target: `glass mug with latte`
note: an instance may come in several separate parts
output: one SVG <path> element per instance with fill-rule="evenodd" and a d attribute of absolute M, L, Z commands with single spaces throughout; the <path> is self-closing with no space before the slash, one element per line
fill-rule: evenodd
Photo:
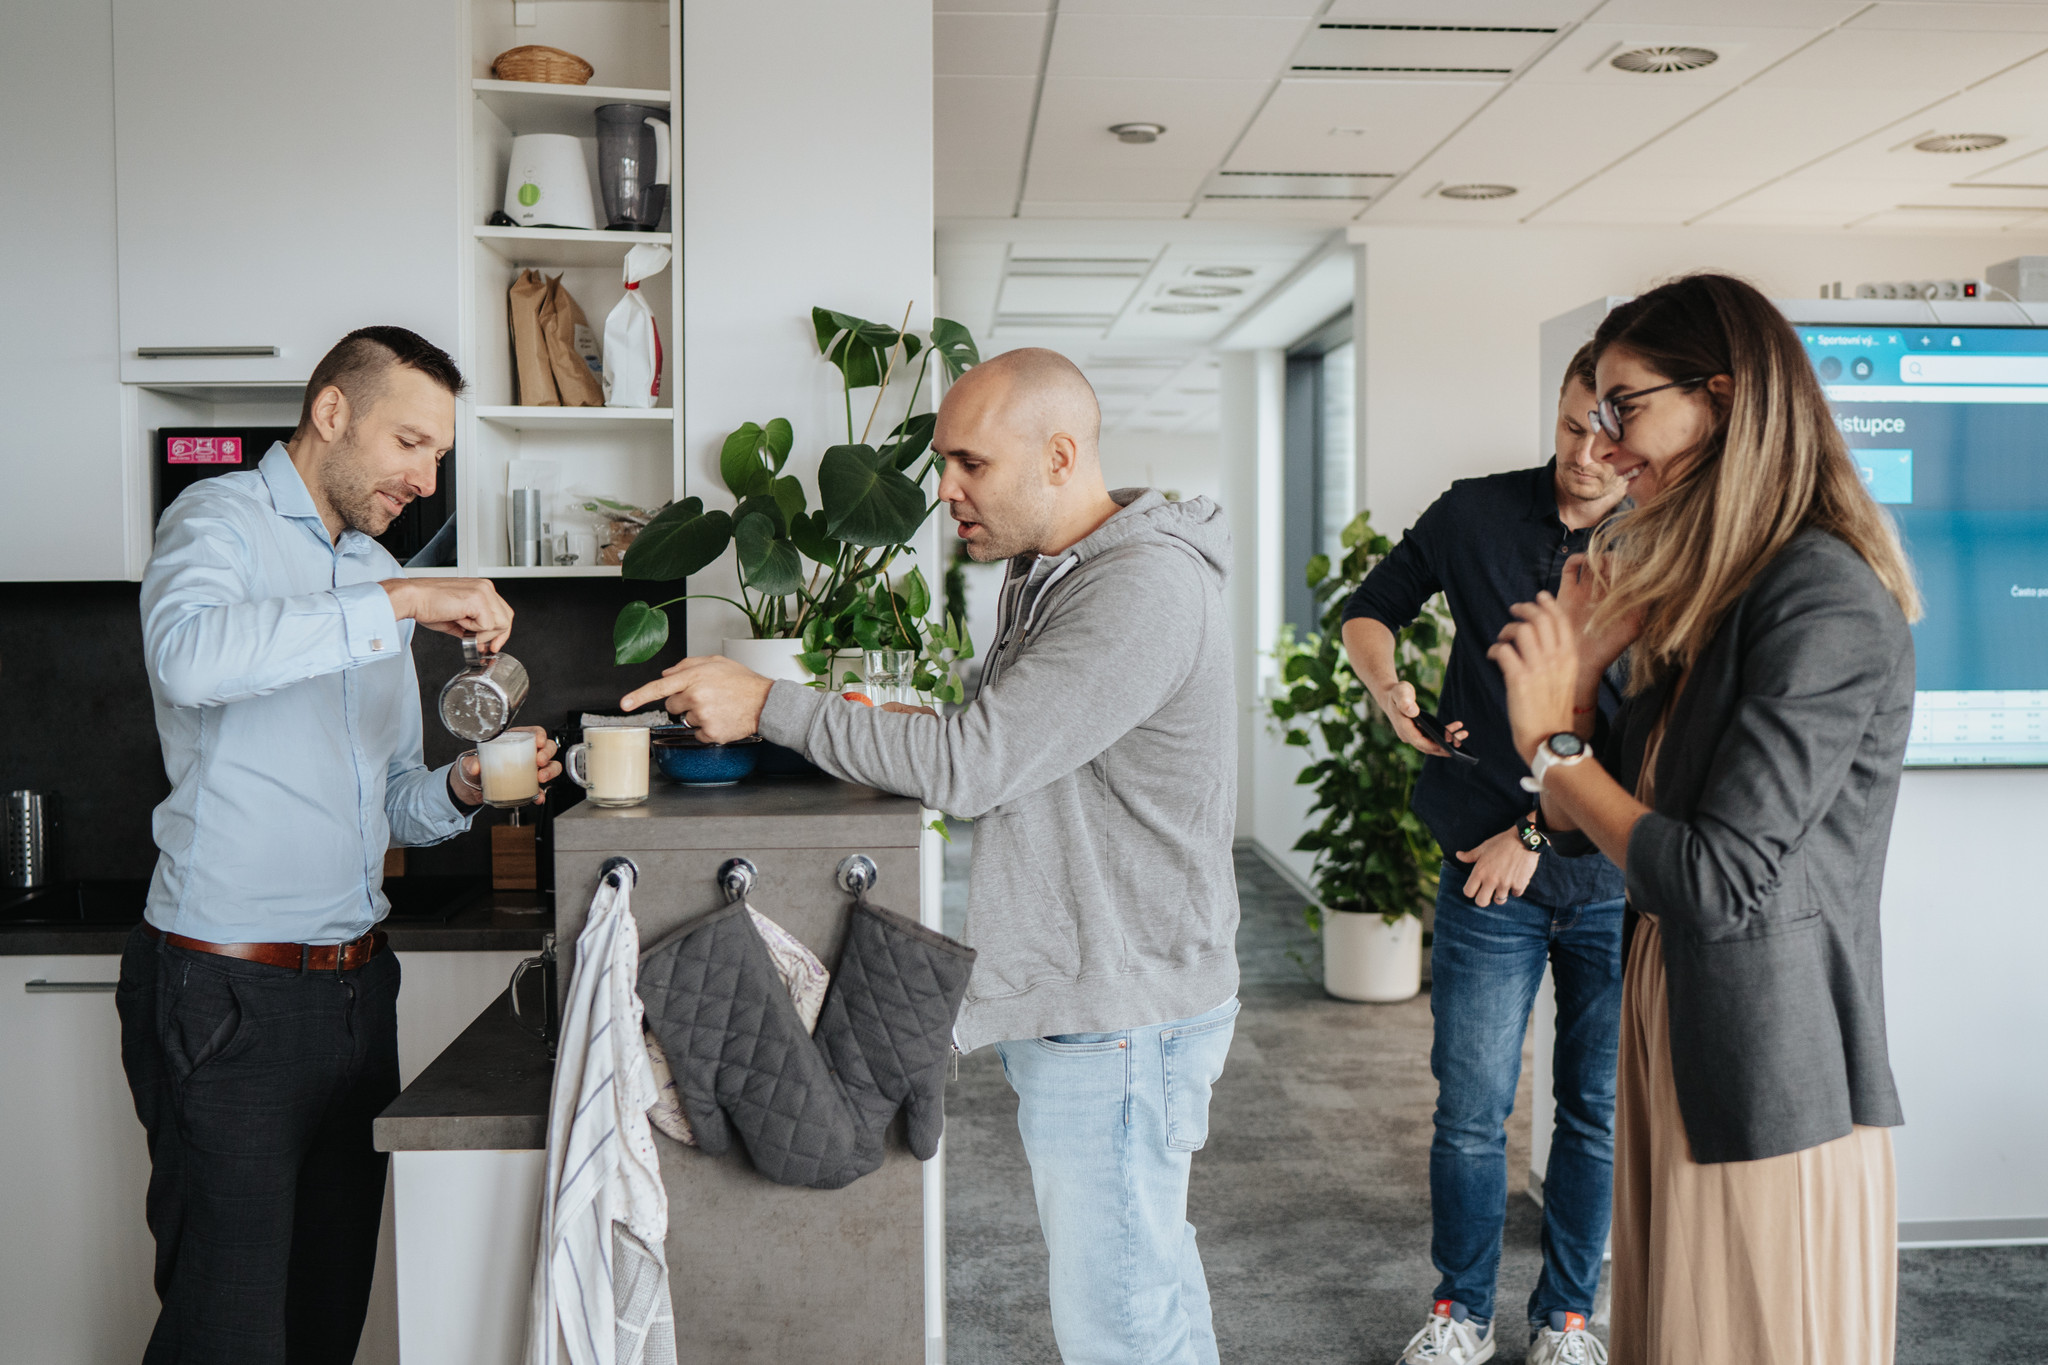
<path fill-rule="evenodd" d="M 569 777 L 588 792 L 588 801 L 599 807 L 630 807 L 646 801 L 649 790 L 650 731 L 647 727 L 587 728 L 584 741 L 570 747 L 563 763 Z"/>
<path fill-rule="evenodd" d="M 480 767 L 480 784 L 485 803 L 495 808 L 519 808 L 533 803 L 539 795 L 536 734 L 529 729 L 507 731 L 496 738 L 479 744 L 476 750 Z"/>

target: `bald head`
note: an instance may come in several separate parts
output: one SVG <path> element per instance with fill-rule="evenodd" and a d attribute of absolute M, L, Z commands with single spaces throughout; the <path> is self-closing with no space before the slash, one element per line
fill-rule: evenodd
<path fill-rule="evenodd" d="M 970 556 L 984 562 L 1029 553 L 1060 553 L 1118 510 L 1106 493 L 1099 458 L 1100 409 L 1093 390 L 1079 369 L 1063 355 L 1045 348 L 1025 348 L 1001 354 L 973 367 L 950 387 L 939 411 L 933 446 L 947 461 L 939 497 L 948 503 Z"/>

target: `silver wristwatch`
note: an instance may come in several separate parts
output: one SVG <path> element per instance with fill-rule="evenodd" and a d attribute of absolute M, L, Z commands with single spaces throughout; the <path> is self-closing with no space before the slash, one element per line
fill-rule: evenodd
<path fill-rule="evenodd" d="M 1531 762 L 1531 776 L 1520 780 L 1521 788 L 1532 793 L 1541 793 L 1546 773 L 1554 766 L 1570 766 L 1584 761 L 1591 753 L 1590 745 L 1575 733 L 1567 731 L 1552 734 L 1540 744 Z"/>

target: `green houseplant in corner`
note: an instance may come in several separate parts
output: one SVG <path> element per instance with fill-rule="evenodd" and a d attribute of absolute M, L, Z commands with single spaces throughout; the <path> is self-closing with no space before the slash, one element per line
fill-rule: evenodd
<path fill-rule="evenodd" d="M 1357 586 L 1393 546 L 1361 512 L 1342 532 L 1343 557 L 1334 565 L 1323 554 L 1311 558 L 1305 573 L 1321 611 L 1319 631 L 1299 637 L 1285 628 L 1277 648 L 1282 688 L 1266 705 L 1287 743 L 1308 750 L 1312 758 L 1296 780 L 1316 790 L 1311 813 L 1323 816 L 1293 847 L 1314 854 L 1313 885 L 1319 901 L 1306 909 L 1309 926 L 1323 935 L 1325 988 L 1339 998 L 1382 1001 L 1406 999 L 1420 990 L 1421 911 L 1434 899 L 1440 858 L 1434 838 L 1409 807 L 1424 756 L 1399 739 L 1344 657 L 1341 636 L 1343 606 Z M 1403 678 L 1413 683 L 1422 709 L 1435 710 L 1451 636 L 1448 614 L 1436 597 L 1397 639 L 1396 663 Z"/>
<path fill-rule="evenodd" d="M 667 582 L 694 575 L 731 548 L 738 564 L 739 597 L 684 593 L 661 603 L 630 602 L 615 621 L 615 661 L 625 665 L 651 659 L 665 644 L 670 626 L 664 608 L 693 595 L 725 601 L 745 614 L 756 643 L 781 642 L 781 648 L 755 651 L 801 663 L 801 678 L 828 676 L 836 653 L 894 648 L 916 653 L 919 691 L 940 700 L 959 700 L 960 687 L 952 666 L 973 652 L 963 623 L 955 619 L 926 620 L 932 593 L 916 568 L 891 583 L 890 569 L 939 504 L 925 489 L 942 460 L 930 447 L 936 417 L 914 411 L 934 359 L 954 379 L 980 359 L 970 333 L 955 321 L 935 318 L 928 343 L 910 331 L 816 308 L 812 320 L 820 355 L 840 373 L 847 441 L 824 450 L 818 468 L 819 507 L 810 510 L 802 483 L 784 470 L 796 439 L 787 419 L 745 423 L 728 436 L 720 452 L 720 477 L 737 504 L 731 512 L 708 508 L 694 495 L 669 505 L 650 521 L 624 556 L 624 577 Z M 917 367 L 901 417 L 878 444 L 868 444 L 893 381 L 914 362 Z M 856 435 L 853 392 L 876 389 L 865 424 Z M 766 672 L 755 656 L 741 660 Z"/>

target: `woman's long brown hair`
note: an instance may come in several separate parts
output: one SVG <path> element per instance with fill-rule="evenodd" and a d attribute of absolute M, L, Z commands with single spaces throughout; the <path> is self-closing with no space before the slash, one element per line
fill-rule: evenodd
<path fill-rule="evenodd" d="M 1857 550 L 1912 621 L 1920 616 L 1919 596 L 1892 520 L 1874 501 L 1851 460 L 1810 363 L 1785 317 L 1755 287 L 1729 276 L 1704 272 L 1671 281 L 1608 313 L 1592 342 L 1596 353 L 1622 348 L 1668 381 L 1726 374 L 1733 394 L 1698 447 L 1677 459 L 1658 496 L 1599 527 L 1590 544 L 1595 569 L 1608 586 L 1595 626 L 1642 612 L 1642 626 L 1630 655 L 1629 692 L 1640 692 L 1696 661 L 1738 597 L 1799 531 L 1811 526 L 1830 532 Z"/>

